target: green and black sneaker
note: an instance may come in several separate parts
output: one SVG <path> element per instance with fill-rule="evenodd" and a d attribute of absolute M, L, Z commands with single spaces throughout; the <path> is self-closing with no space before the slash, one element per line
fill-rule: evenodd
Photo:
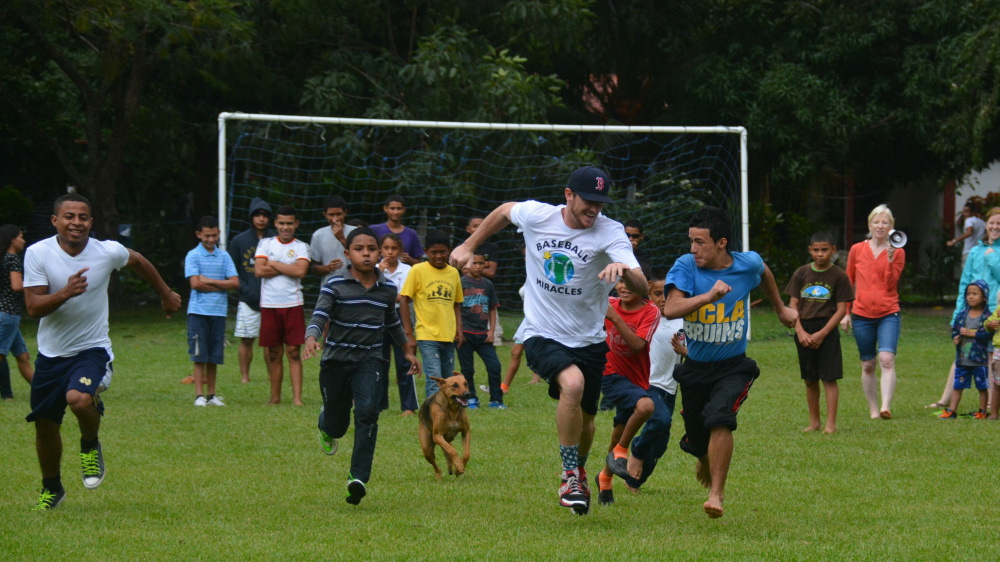
<path fill-rule="evenodd" d="M 60 505 L 66 496 L 65 489 L 60 490 L 57 494 L 46 488 L 43 488 L 37 503 L 32 509 L 34 511 L 41 511 L 54 509 Z"/>
<path fill-rule="evenodd" d="M 346 501 L 353 505 L 358 505 L 362 499 L 366 494 L 366 487 L 364 483 L 358 479 L 352 477 L 347 484 L 347 494 Z"/>
<path fill-rule="evenodd" d="M 101 444 L 98 442 L 97 446 L 86 452 L 80 453 L 82 472 L 83 485 L 88 489 L 96 489 L 102 482 L 106 474 Z"/>
<path fill-rule="evenodd" d="M 319 429 L 319 436 L 321 448 L 326 455 L 334 455 L 338 449 L 338 440 L 335 438 L 327 434 L 322 428 L 324 424 L 324 408 L 321 407 L 318 423 Z"/>

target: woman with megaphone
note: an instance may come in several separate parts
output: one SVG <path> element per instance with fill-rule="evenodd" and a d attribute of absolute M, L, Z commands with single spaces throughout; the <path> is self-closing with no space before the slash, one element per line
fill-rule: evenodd
<path fill-rule="evenodd" d="M 893 215 L 886 205 L 882 204 L 873 209 L 868 217 L 869 234 L 866 240 L 853 245 L 849 252 L 846 272 L 855 290 L 855 301 L 848 303 L 849 313 L 841 322 L 841 326 L 846 332 L 852 325 L 862 365 L 862 384 L 872 419 L 891 419 L 891 403 L 896 384 L 895 359 L 901 324 L 897 285 L 905 263 L 905 250 L 890 243 L 890 234 L 896 234 Z M 881 381 L 875 377 L 876 357 L 881 368 Z M 905 235 L 893 237 L 892 242 L 905 244 Z M 878 395 L 881 386 L 881 403 Z"/>
<path fill-rule="evenodd" d="M 959 312 L 964 306 L 965 291 L 968 284 L 976 280 L 984 280 L 989 287 L 989 295 L 999 295 L 996 291 L 1000 290 L 1000 207 L 994 207 L 987 214 L 985 234 L 976 244 L 969 253 L 962 270 L 956 307 L 951 320 L 953 324 Z M 955 366 L 954 361 L 951 366 L 946 385 L 940 400 L 926 407 L 939 409 L 949 408 L 954 381 Z M 990 386 L 990 404 L 994 399 L 994 387 Z M 991 381 L 995 375 L 991 358 L 990 365 Z M 987 302 L 987 308 L 993 309 L 996 302 Z M 987 330 L 996 331 L 996 326 L 991 327 L 988 322 Z M 992 359 L 992 347 L 990 350 Z"/>

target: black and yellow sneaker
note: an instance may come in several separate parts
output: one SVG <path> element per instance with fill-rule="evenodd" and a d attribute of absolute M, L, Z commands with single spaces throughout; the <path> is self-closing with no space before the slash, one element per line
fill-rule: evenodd
<path fill-rule="evenodd" d="M 96 446 L 88 451 L 80 453 L 82 472 L 83 485 L 88 489 L 95 489 L 102 483 L 106 473 L 101 444 L 99 441 Z"/>
<path fill-rule="evenodd" d="M 59 506 L 66 496 L 65 489 L 61 489 L 59 492 L 54 492 L 44 487 L 36 504 L 32 509 L 34 511 L 41 511 L 54 509 Z"/>

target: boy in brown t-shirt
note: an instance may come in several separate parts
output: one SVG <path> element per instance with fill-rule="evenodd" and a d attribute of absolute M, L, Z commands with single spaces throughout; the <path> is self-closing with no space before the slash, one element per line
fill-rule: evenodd
<path fill-rule="evenodd" d="M 854 292 L 846 273 L 830 261 L 837 250 L 832 235 L 826 232 L 819 232 L 811 237 L 809 251 L 814 261 L 796 269 L 784 292 L 791 297 L 789 307 L 799 311 L 799 318 L 796 323 L 796 344 L 802 378 L 806 384 L 810 423 L 805 432 L 817 431 L 820 426 L 819 392 L 819 380 L 823 382 L 826 397 L 827 419 L 823 433 L 834 433 L 839 392 L 837 380 L 843 377 L 841 345 L 837 325 L 847 312 L 847 303 L 854 300 Z"/>

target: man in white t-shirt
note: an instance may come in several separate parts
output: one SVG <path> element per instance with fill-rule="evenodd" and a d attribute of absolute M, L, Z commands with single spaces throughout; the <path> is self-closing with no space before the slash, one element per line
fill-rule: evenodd
<path fill-rule="evenodd" d="M 305 338 L 304 301 L 300 283 L 309 270 L 310 258 L 308 244 L 296 239 L 295 232 L 299 225 L 295 208 L 284 204 L 276 210 L 274 224 L 279 236 L 260 240 L 255 256 L 255 277 L 262 279 L 260 304 L 261 310 L 260 346 L 268 348 L 269 363 L 268 367 L 271 386 L 271 397 L 269 403 L 273 405 L 280 403 L 282 382 L 284 372 L 283 355 L 287 354 L 292 385 L 294 405 L 299 406 L 303 404 L 301 399 L 303 372 L 300 350 Z"/>
<path fill-rule="evenodd" d="M 25 420 L 35 423 L 36 448 L 42 473 L 42 492 L 34 510 L 46 510 L 56 508 L 66 496 L 59 471 L 62 451 L 61 425 L 67 405 L 78 420 L 81 433 L 81 456 L 83 485 L 90 490 L 98 487 L 104 479 L 105 467 L 98 431 L 104 408 L 99 395 L 111 383 L 113 355 L 108 330 L 108 283 L 114 271 L 128 266 L 153 286 L 161 296 L 161 307 L 168 315 L 180 309 L 181 298 L 166 285 L 153 265 L 141 255 L 114 241 L 102 241 L 88 238 L 93 222 L 91 205 L 85 197 L 74 193 L 62 196 L 55 201 L 52 222 L 58 234 L 40 241 L 28 248 L 25 259 L 24 290 L 28 314 L 40 320 L 37 336 L 38 352 L 31 388 L 31 411 Z"/>
<path fill-rule="evenodd" d="M 976 215 L 972 207 L 968 204 L 963 207 L 961 215 L 963 221 L 963 233 L 946 243 L 947 247 L 951 247 L 961 240 L 963 243 L 962 266 L 963 268 L 970 252 L 983 237 L 985 233 L 986 225 L 982 218 Z"/>
<path fill-rule="evenodd" d="M 311 269 L 313 274 L 322 277 L 320 286 L 324 285 L 335 273 L 346 273 L 345 248 L 344 244 L 347 236 L 356 227 L 345 224 L 347 209 L 345 200 L 338 196 L 330 196 L 325 200 L 323 215 L 329 224 L 315 231 L 310 239 L 309 250 L 312 263 Z"/>
<path fill-rule="evenodd" d="M 524 312 L 525 318 L 514 339 L 523 342 L 529 367 L 549 383 L 549 395 L 558 400 L 556 421 L 563 467 L 560 505 L 571 508 L 577 514 L 589 513 L 590 497 L 584 467 L 594 436 L 594 424 L 608 348 L 605 342 L 604 322 L 609 288 L 621 277 L 631 291 L 643 295 L 647 293 L 647 282 L 634 256 L 623 226 L 600 213 L 609 201 L 610 179 L 603 171 L 589 165 L 573 172 L 564 193 L 567 204 L 555 206 L 534 201 L 505 203 L 493 211 L 467 240 L 452 252 L 452 263 L 460 269 L 471 260 L 473 251 L 489 237 L 513 222 L 523 233 L 526 246 L 525 258 L 527 278 Z"/>

